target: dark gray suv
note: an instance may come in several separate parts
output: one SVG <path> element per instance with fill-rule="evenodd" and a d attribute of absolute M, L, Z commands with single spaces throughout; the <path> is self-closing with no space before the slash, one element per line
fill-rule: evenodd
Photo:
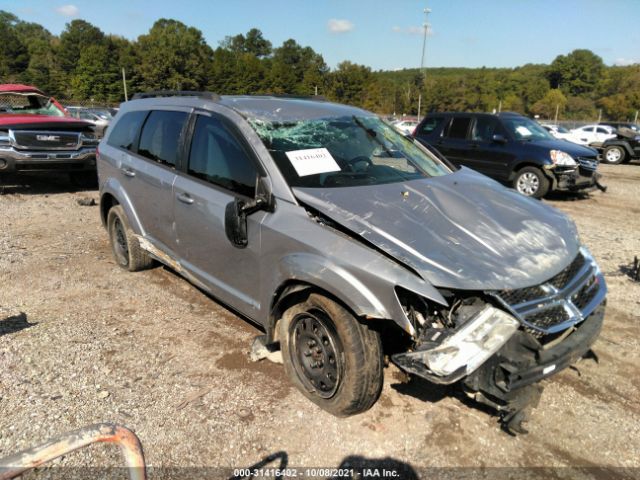
<path fill-rule="evenodd" d="M 518 431 L 523 408 L 535 402 L 540 391 L 537 382 L 571 364 L 586 353 L 598 335 L 603 320 L 606 286 L 596 263 L 579 241 L 574 223 L 552 207 L 522 196 L 465 167 L 455 171 L 417 142 L 404 137 L 373 114 L 359 109 L 312 99 L 159 92 L 125 103 L 99 148 L 100 210 L 118 264 L 134 272 L 160 261 L 235 310 L 263 326 L 269 348 L 281 350 L 287 375 L 303 394 L 334 415 L 351 415 L 367 410 L 377 399 L 382 387 L 385 354 L 403 371 L 439 384 L 459 383 L 471 397 L 498 409 L 509 427 Z"/>

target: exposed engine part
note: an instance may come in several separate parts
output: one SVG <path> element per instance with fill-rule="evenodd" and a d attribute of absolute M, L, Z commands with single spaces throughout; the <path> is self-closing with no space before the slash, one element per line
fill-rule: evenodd
<path fill-rule="evenodd" d="M 599 334 L 603 321 L 605 305 L 601 305 L 581 322 L 570 326 L 564 330 L 543 335 L 530 331 L 518 322 L 516 331 L 511 330 L 497 349 L 469 371 L 455 362 L 456 351 L 451 354 L 449 344 L 463 354 L 475 342 L 478 335 L 474 334 L 462 342 L 455 342 L 455 337 L 485 314 L 487 323 L 491 323 L 494 316 L 504 312 L 479 296 L 457 297 L 447 296 L 450 308 L 430 304 L 410 292 L 399 291 L 398 296 L 408 317 L 416 328 L 417 333 L 410 351 L 391 356 L 394 363 L 409 374 L 419 376 L 435 383 L 448 384 L 461 380 L 460 384 L 468 397 L 495 409 L 500 417 L 502 427 L 510 434 L 526 433 L 525 423 L 532 409 L 536 407 L 543 389 L 539 381 L 571 365 L 591 351 L 591 346 Z M 438 355 L 451 357 L 456 370 L 443 372 Z M 485 340 L 480 342 L 482 352 L 487 344 Z M 489 331 L 499 335 L 500 329 L 494 330 L 488 327 Z"/>
<path fill-rule="evenodd" d="M 499 412 L 504 429 L 512 434 L 526 432 L 522 424 L 527 418 L 531 410 L 537 405 L 542 389 L 538 382 L 573 364 L 581 358 L 594 356 L 590 348 L 600 332 L 604 315 L 605 305 L 601 305 L 593 314 L 562 337 L 559 343 L 554 337 L 549 343 L 541 342 L 531 334 L 523 330 L 518 331 L 495 355 L 462 381 L 462 385 L 466 394 L 477 401 L 492 407 Z"/>

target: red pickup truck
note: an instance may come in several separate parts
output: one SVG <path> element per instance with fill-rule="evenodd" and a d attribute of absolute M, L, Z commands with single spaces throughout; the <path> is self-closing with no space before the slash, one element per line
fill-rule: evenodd
<path fill-rule="evenodd" d="M 92 124 L 70 117 L 63 107 L 56 100 L 34 87 L 20 84 L 2 84 L 0 88 L 0 179 L 4 174 L 30 172 L 65 172 L 70 174 L 71 178 L 84 183 L 96 177 L 96 148 L 99 141 L 92 130 Z"/>

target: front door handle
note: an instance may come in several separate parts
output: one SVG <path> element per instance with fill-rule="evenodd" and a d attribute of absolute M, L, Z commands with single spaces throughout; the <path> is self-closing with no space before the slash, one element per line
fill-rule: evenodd
<path fill-rule="evenodd" d="M 182 193 L 177 195 L 177 199 L 181 202 L 189 205 L 194 203 L 194 199 L 187 194 L 186 193 Z"/>
<path fill-rule="evenodd" d="M 124 167 L 121 169 L 124 175 L 130 177 L 135 177 L 136 173 L 134 170 L 128 167 Z"/>

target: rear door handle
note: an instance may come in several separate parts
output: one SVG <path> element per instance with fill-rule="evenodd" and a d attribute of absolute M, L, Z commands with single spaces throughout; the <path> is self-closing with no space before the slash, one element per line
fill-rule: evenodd
<path fill-rule="evenodd" d="M 177 199 L 181 202 L 189 205 L 194 203 L 194 199 L 187 194 L 186 193 L 182 193 L 177 195 Z"/>
<path fill-rule="evenodd" d="M 128 167 L 124 167 L 121 169 L 124 175 L 130 177 L 135 177 L 136 173 L 134 170 Z"/>

